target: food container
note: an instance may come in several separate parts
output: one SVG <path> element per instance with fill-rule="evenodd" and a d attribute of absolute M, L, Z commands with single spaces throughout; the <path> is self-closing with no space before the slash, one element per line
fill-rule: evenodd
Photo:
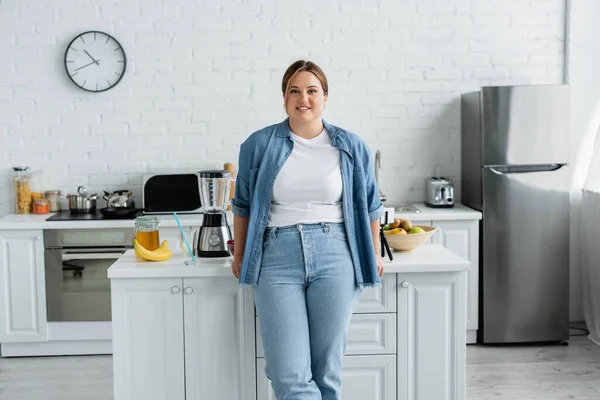
<path fill-rule="evenodd" d="M 32 202 L 35 202 L 37 200 L 44 199 L 44 194 L 43 192 L 33 191 L 35 190 L 33 186 L 32 187 L 31 196 Z"/>
<path fill-rule="evenodd" d="M 48 200 L 49 206 L 49 212 L 57 212 L 61 211 L 62 208 L 61 203 L 61 191 L 59 190 L 50 190 L 44 192 L 44 197 Z"/>
<path fill-rule="evenodd" d="M 384 230 L 385 237 L 388 243 L 389 247 L 397 251 L 412 251 L 429 240 L 436 232 L 437 228 L 430 226 L 418 225 L 418 227 L 422 228 L 424 232 L 420 233 L 414 233 L 394 234 Z"/>
<path fill-rule="evenodd" d="M 32 210 L 34 215 L 35 214 L 48 214 L 49 212 L 49 201 L 46 199 L 37 199 L 39 200 L 34 200 Z"/>
<path fill-rule="evenodd" d="M 151 251 L 155 250 L 160 246 L 158 226 L 160 221 L 158 217 L 154 216 L 142 216 L 136 218 L 134 222 L 134 232 L 138 243 L 143 247 Z"/>
<path fill-rule="evenodd" d="M 31 213 L 32 198 L 31 195 L 31 183 L 32 175 L 29 167 L 25 166 L 20 166 L 16 167 L 13 167 L 12 176 L 14 187 L 15 214 L 27 214 Z"/>
<path fill-rule="evenodd" d="M 67 196 L 69 203 L 69 208 L 71 212 L 79 212 L 83 213 L 94 212 L 96 209 L 97 194 L 88 194 L 86 189 L 82 186 L 79 186 L 76 194 L 68 194 Z"/>

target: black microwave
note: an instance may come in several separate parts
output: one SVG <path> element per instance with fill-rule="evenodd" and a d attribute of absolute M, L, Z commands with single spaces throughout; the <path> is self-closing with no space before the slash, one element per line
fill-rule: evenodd
<path fill-rule="evenodd" d="M 170 174 L 153 174 L 143 175 L 142 199 L 144 214 L 166 214 L 175 212 L 180 213 L 202 213 L 199 189 L 198 175 L 194 173 L 176 173 Z"/>

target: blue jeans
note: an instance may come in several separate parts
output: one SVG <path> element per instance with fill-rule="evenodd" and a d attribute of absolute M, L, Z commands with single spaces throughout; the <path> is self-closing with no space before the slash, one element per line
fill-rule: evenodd
<path fill-rule="evenodd" d="M 360 297 L 361 289 L 356 285 L 355 274 L 343 224 L 321 223 L 269 228 L 265 231 L 263 259 L 257 285 L 254 291 L 255 304 L 261 328 L 261 336 L 264 347 L 266 367 L 265 371 L 278 400 L 341 400 L 341 375 L 343 358 L 346 347 L 346 334 L 353 311 Z"/>

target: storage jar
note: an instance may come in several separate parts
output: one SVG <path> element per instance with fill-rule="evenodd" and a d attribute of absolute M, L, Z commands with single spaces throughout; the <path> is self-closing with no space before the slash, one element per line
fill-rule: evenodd
<path fill-rule="evenodd" d="M 45 214 L 49 213 L 49 203 L 47 199 L 36 199 L 38 200 L 34 200 L 32 211 L 33 209 L 33 214 Z"/>
<path fill-rule="evenodd" d="M 44 197 L 48 200 L 49 206 L 49 212 L 57 212 L 61 211 L 62 208 L 61 203 L 61 191 L 59 190 L 50 190 L 44 192 Z"/>
<path fill-rule="evenodd" d="M 31 193 L 31 181 L 32 175 L 29 167 L 23 166 L 13 167 L 12 176 L 14 184 L 14 190 L 15 212 L 17 214 L 27 214 L 31 213 L 32 198 Z"/>

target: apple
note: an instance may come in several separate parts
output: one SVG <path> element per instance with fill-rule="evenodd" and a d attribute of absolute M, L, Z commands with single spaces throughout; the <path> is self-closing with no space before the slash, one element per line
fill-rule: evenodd
<path fill-rule="evenodd" d="M 416 226 L 417 227 L 413 227 L 408 233 L 410 234 L 425 233 L 425 230 L 420 227 Z"/>

